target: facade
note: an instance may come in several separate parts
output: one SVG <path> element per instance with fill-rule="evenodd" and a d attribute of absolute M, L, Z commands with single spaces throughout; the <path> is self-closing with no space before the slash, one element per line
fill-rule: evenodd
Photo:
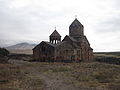
<path fill-rule="evenodd" d="M 46 61 L 66 61 L 64 62 L 74 61 L 78 62 L 85 61 L 93 61 L 93 50 L 90 46 L 89 40 L 88 42 L 86 35 L 85 37 L 84 32 L 84 27 L 76 18 L 69 27 L 69 35 L 66 35 L 62 41 L 61 40 L 61 36 L 57 31 L 56 29 L 49 37 L 50 42 L 49 40 L 49 42 L 43 41 L 34 48 L 33 49 L 33 57 L 35 60 Z"/>

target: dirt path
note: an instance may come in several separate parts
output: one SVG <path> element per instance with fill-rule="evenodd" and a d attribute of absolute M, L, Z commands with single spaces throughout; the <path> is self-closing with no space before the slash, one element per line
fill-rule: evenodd
<path fill-rule="evenodd" d="M 40 71 L 44 69 L 45 68 L 38 65 L 35 65 L 35 63 L 30 62 L 15 60 L 9 60 L 10 63 L 20 66 L 26 66 L 26 68 L 24 70 L 29 72 L 29 75 L 28 76 L 35 80 L 36 78 L 36 80 L 39 79 L 43 81 L 45 85 L 44 90 L 80 90 L 80 89 L 71 84 L 68 84 L 64 82 L 64 78 L 62 78 L 62 76 L 57 75 L 56 77 L 55 74 L 49 75 L 49 73 L 45 74 L 47 73 Z M 33 66 L 30 66 L 31 64 L 32 63 Z M 31 89 L 30 89 L 28 90 L 33 90 Z M 39 90 L 38 88 L 37 90 Z M 28 66 L 30 67 L 27 67 Z"/>
<path fill-rule="evenodd" d="M 44 80 L 44 81 L 46 85 L 45 90 L 79 90 L 76 88 L 72 86 L 74 85 L 67 85 L 65 84 L 63 79 L 61 77 L 57 76 L 53 77 L 54 76 L 47 75 L 43 73 L 39 72 L 38 73 L 36 68 L 32 68 L 36 70 L 31 70 L 34 72 L 30 73 L 35 77 L 40 78 L 43 80 Z"/>

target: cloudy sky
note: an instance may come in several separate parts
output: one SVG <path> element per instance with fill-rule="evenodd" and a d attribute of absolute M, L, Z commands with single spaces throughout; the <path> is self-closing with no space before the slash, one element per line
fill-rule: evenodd
<path fill-rule="evenodd" d="M 75 18 L 75 15 L 77 15 L 78 20 L 84 25 L 85 29 L 85 34 L 87 37 L 94 51 L 120 51 L 120 0 L 0 0 L 0 47 L 7 46 L 22 42 L 37 43 L 41 42 L 42 40 L 47 41 L 49 40 L 49 36 L 53 31 L 55 26 L 57 27 L 57 31 L 61 34 L 62 38 L 64 38 L 64 36 L 69 34 L 69 26 Z"/>

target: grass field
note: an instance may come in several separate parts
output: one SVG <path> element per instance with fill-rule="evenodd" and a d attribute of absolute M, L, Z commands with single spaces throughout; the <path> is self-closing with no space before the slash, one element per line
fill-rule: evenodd
<path fill-rule="evenodd" d="M 11 53 L 18 54 L 23 54 L 32 55 L 33 53 L 32 49 L 22 50 L 17 49 L 19 50 L 11 49 L 9 49 L 10 54 Z"/>
<path fill-rule="evenodd" d="M 120 58 L 120 52 L 94 52 L 95 57 L 96 56 L 100 56 L 111 57 L 116 57 Z"/>
<path fill-rule="evenodd" d="M 54 63 L 28 62 L 19 62 L 15 61 L 17 60 L 13 61 L 11 59 L 10 63 L 12 64 L 0 64 L 0 90 L 119 90 L 120 88 L 120 67 L 119 65 L 105 64 L 96 62 L 88 63 Z"/>

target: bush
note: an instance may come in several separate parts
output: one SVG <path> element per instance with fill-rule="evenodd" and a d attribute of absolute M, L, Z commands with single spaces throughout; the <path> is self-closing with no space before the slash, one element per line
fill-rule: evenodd
<path fill-rule="evenodd" d="M 0 63 L 7 63 L 8 61 L 8 57 L 7 57 L 9 53 L 9 51 L 4 48 L 0 48 Z"/>
<path fill-rule="evenodd" d="M 0 56 L 8 56 L 9 52 L 9 51 L 4 48 L 0 48 Z"/>

